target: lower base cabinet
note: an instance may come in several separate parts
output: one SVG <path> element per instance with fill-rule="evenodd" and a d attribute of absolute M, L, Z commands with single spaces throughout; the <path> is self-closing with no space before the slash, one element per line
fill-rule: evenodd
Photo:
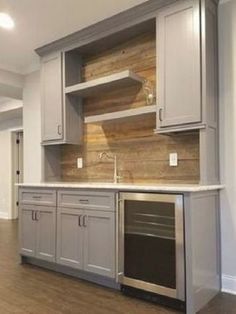
<path fill-rule="evenodd" d="M 85 211 L 85 217 L 84 240 L 84 270 L 91 272 L 97 273 L 97 274 L 113 278 L 115 277 L 115 213 L 113 212 L 93 211 Z"/>
<path fill-rule="evenodd" d="M 58 208 L 57 217 L 57 263 L 97 274 L 115 279 L 115 213 L 98 210 L 84 210 L 68 208 Z"/>
<path fill-rule="evenodd" d="M 55 262 L 56 244 L 56 208 L 54 207 L 31 205 L 21 205 L 19 213 L 20 219 L 20 253 L 23 255 L 33 257 L 52 262 Z"/>
<path fill-rule="evenodd" d="M 71 267 L 79 269 L 83 269 L 83 230 L 81 226 L 80 228 L 81 219 L 83 212 L 82 210 L 78 210 L 67 208 L 58 208 L 57 215 L 57 255 L 56 259 L 57 263 Z"/>
<path fill-rule="evenodd" d="M 19 224 L 20 222 L 19 229 L 20 253 L 23 255 L 30 256 L 34 257 L 36 254 L 36 226 L 34 217 L 35 213 L 35 207 L 33 206 L 22 206 L 24 207 L 20 207 L 19 214 Z"/>
<path fill-rule="evenodd" d="M 19 216 L 20 228 L 19 232 L 20 244 L 20 255 L 31 257 L 59 264 L 109 278 L 115 279 L 115 258 L 116 254 L 115 237 L 116 232 L 115 225 L 115 193 L 111 193 L 102 191 L 88 191 L 66 190 L 42 189 L 22 188 L 20 191 L 20 205 Z"/>

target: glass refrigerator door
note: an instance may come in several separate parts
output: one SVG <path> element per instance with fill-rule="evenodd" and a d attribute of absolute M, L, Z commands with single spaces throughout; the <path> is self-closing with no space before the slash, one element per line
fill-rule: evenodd
<path fill-rule="evenodd" d="M 174 289 L 176 289 L 176 250 L 175 227 L 175 203 L 171 203 L 152 201 L 129 200 L 125 200 L 124 225 L 124 276 L 135 279 Z"/>

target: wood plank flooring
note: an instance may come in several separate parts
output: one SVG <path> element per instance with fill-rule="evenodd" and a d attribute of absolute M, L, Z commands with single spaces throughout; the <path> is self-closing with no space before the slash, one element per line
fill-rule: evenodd
<path fill-rule="evenodd" d="M 0 314 L 11 314 L 15 313 L 26 314 L 109 314 L 164 314 L 179 313 L 179 312 L 142 301 L 124 296 L 120 292 L 105 288 L 80 280 L 45 270 L 29 265 L 20 265 L 17 250 L 17 222 L 0 220 Z M 230 314 L 236 313 L 236 296 L 221 294 L 203 310 L 199 313 L 204 314 Z"/>

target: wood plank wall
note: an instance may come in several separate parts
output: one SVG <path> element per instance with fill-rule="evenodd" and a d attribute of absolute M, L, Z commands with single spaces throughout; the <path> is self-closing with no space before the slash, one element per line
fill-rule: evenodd
<path fill-rule="evenodd" d="M 199 183 L 199 136 L 198 132 L 190 134 L 179 134 L 174 136 L 154 135 L 153 130 L 155 126 L 155 114 L 150 114 L 137 118 L 131 118 L 125 121 L 114 121 L 101 124 L 90 124 L 84 125 L 84 144 L 81 146 L 66 145 L 62 147 L 62 181 L 70 181 L 107 182 L 113 180 L 113 162 L 105 159 L 101 161 L 97 156 L 104 151 L 110 154 L 116 154 L 118 158 L 118 165 L 119 173 L 122 177 L 121 182 L 134 183 Z M 155 86 L 156 74 L 156 48 L 155 32 L 137 36 L 131 40 L 104 52 L 90 57 L 84 58 L 83 77 L 85 81 L 124 70 L 129 69 L 146 78 Z M 137 107 L 145 105 L 145 98 L 142 87 L 130 87 L 107 92 L 106 94 L 84 100 L 84 115 L 86 116 Z M 177 152 L 179 157 L 179 167 L 169 167 L 168 160 L 170 152 Z M 84 169 L 76 169 L 76 157 L 83 157 Z"/>

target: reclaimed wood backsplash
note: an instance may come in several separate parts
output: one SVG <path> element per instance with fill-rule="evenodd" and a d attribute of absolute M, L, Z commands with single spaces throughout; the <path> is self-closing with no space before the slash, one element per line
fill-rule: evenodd
<path fill-rule="evenodd" d="M 98 154 L 105 151 L 109 154 L 116 154 L 118 158 L 118 170 L 122 178 L 121 182 L 144 183 L 199 183 L 199 133 L 185 134 L 181 133 L 174 136 L 154 135 L 153 130 L 155 126 L 155 114 L 151 114 L 140 117 L 132 118 L 121 121 L 112 121 L 101 124 L 84 124 L 84 142 L 83 146 L 66 145 L 62 146 L 62 181 L 112 182 L 113 178 L 113 162 L 109 160 L 99 160 Z M 147 33 L 137 37 L 102 53 L 84 59 L 83 74 L 84 81 L 129 69 L 146 78 L 155 86 L 156 74 L 156 45 L 154 33 Z M 145 98 L 142 87 L 138 86 L 109 91 L 105 94 L 84 100 L 84 115 L 87 116 L 143 106 L 145 105 Z M 179 167 L 169 167 L 168 160 L 170 152 L 177 152 L 179 159 Z M 82 169 L 76 169 L 76 161 L 77 157 L 82 157 L 84 165 Z"/>

